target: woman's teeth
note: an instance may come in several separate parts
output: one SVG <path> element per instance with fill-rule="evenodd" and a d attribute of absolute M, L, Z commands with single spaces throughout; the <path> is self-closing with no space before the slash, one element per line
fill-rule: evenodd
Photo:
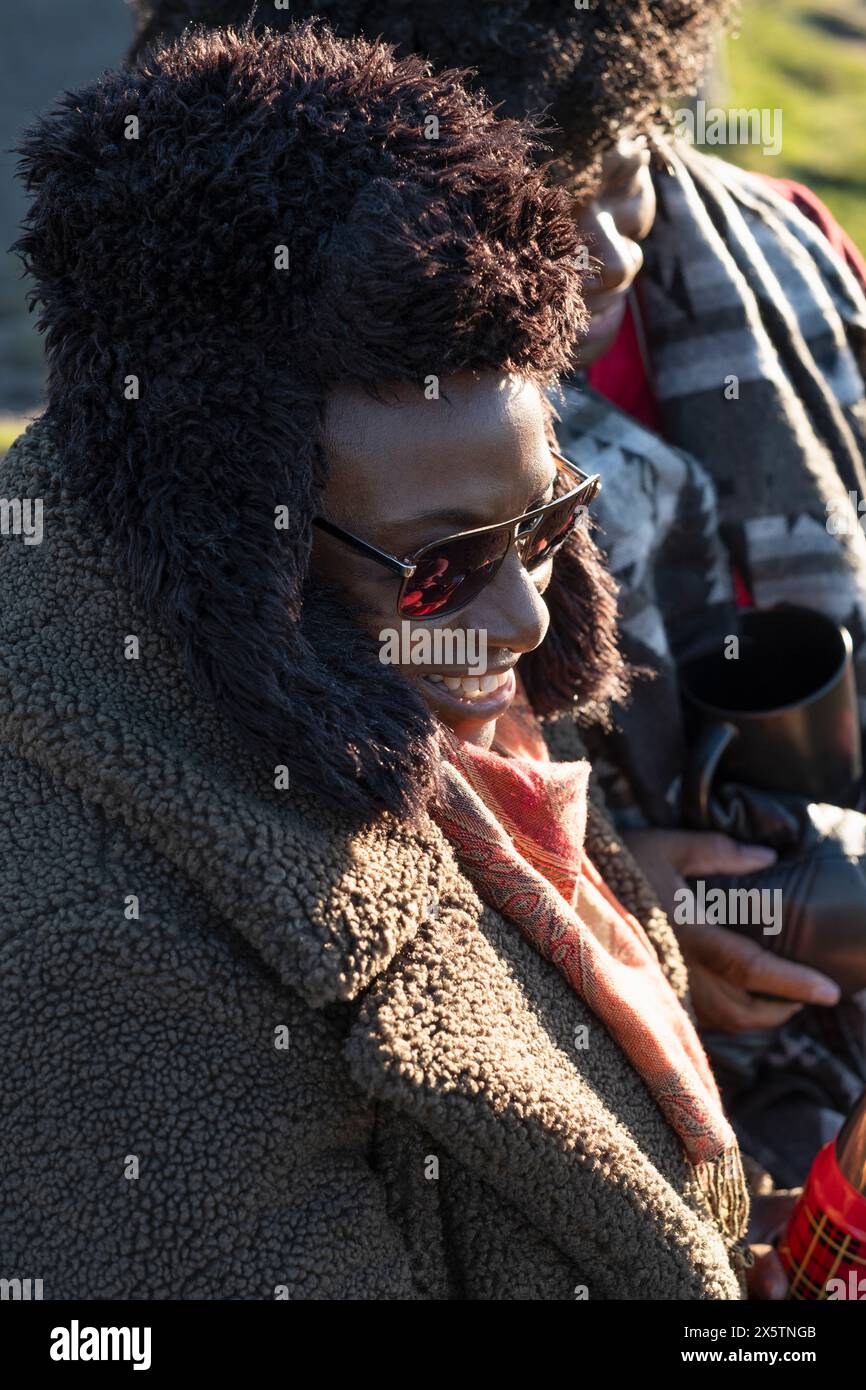
<path fill-rule="evenodd" d="M 451 691 L 457 693 L 459 697 L 471 701 L 479 698 L 483 695 L 489 694 L 501 687 L 509 678 L 511 672 L 507 670 L 498 674 L 490 674 L 479 677 L 453 677 L 430 674 L 428 679 L 435 683 L 442 683 Z"/>

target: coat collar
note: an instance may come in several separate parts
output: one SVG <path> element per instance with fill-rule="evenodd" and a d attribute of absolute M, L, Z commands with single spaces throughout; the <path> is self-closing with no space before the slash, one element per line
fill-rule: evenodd
<path fill-rule="evenodd" d="M 368 825 L 355 825 L 291 787 L 278 787 L 278 769 L 255 770 L 212 707 L 192 694 L 176 652 L 118 584 L 116 562 L 57 484 L 49 432 L 37 420 L 1 462 L 4 495 L 43 498 L 43 541 L 31 547 L 12 537 L 0 548 L 0 583 L 7 598 L 0 612 L 0 735 L 9 749 L 45 768 L 155 849 L 248 940 L 270 967 L 315 1006 L 355 997 L 393 960 L 443 894 L 458 871 L 446 839 L 427 815 L 410 827 L 387 815 Z"/>
<path fill-rule="evenodd" d="M 740 1292 L 721 1234 L 710 1219 L 677 1136 L 665 1122 L 637 1072 L 569 984 L 499 914 L 479 904 L 466 880 L 457 876 L 439 906 L 364 994 L 343 1051 L 356 1084 L 420 1126 L 417 1181 L 423 1182 L 423 1164 L 430 1154 L 454 1159 L 503 1204 L 503 1217 L 556 1251 L 587 1286 L 590 1298 L 738 1298 Z"/>

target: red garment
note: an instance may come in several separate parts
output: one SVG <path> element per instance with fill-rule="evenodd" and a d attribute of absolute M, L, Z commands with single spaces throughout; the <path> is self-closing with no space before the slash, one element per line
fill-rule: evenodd
<path fill-rule="evenodd" d="M 631 417 L 658 434 L 663 434 L 661 413 L 642 354 L 631 303 L 627 300 L 625 312 L 619 331 L 611 347 L 587 369 L 587 376 L 590 386 Z M 639 285 L 635 284 L 635 292 L 639 295 Z"/>
<path fill-rule="evenodd" d="M 792 180 L 765 177 L 774 184 L 776 191 L 793 203 L 801 212 L 818 226 L 835 250 L 845 261 L 862 286 L 866 289 L 866 260 L 855 244 L 818 197 L 807 187 Z"/>
<path fill-rule="evenodd" d="M 631 305 L 627 303 L 623 322 L 611 348 L 587 368 L 587 378 L 590 386 L 634 419 L 664 437 L 660 409 L 642 353 Z M 772 183 L 779 194 L 787 199 L 820 228 L 836 251 L 841 255 L 866 291 L 866 261 L 851 239 L 818 197 L 805 186 L 792 180 L 761 175 Z M 741 574 L 734 568 L 732 579 L 738 607 L 750 607 L 753 601 Z M 635 283 L 636 294 L 640 295 L 639 278 Z"/>

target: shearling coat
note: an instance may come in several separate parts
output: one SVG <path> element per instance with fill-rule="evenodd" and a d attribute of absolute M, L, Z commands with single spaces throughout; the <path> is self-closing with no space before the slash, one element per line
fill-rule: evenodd
<path fill-rule="evenodd" d="M 728 1299 L 743 1296 L 729 1253 L 705 1206 L 679 1143 L 624 1054 L 559 974 L 496 912 L 482 904 L 432 820 L 410 828 L 387 815 L 359 830 L 307 796 L 262 779 L 211 707 L 192 693 L 169 641 L 147 623 L 119 582 L 111 547 L 95 539 L 86 514 L 57 489 L 46 428 L 38 420 L 14 446 L 0 472 L 3 497 L 44 499 L 43 543 L 8 535 L 0 541 L 0 861 L 3 873 L 1 1151 L 3 1275 L 43 1279 L 45 1298 L 194 1299 Z M 644 919 L 674 986 L 683 993 L 684 971 L 670 929 L 658 913 Z M 604 870 L 626 854 L 593 812 L 589 846 Z"/>

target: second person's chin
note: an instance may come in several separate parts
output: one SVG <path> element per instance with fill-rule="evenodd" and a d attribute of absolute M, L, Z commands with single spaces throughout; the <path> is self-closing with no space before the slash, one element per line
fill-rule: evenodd
<path fill-rule="evenodd" d="M 625 298 L 596 316 L 591 314 L 589 331 L 579 346 L 579 359 L 582 366 L 587 367 L 604 355 L 613 345 L 621 328 L 625 312 Z"/>

